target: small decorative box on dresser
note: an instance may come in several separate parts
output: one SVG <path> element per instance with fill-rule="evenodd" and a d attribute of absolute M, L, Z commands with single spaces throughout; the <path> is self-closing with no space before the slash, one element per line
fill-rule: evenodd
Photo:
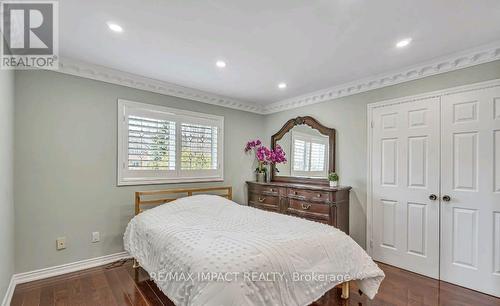
<path fill-rule="evenodd" d="M 352 187 L 346 186 L 332 187 L 320 185 L 304 184 L 281 182 L 276 182 L 264 183 L 248 181 L 248 205 L 257 208 L 269 211 L 292 215 L 319 222 L 331 225 L 349 234 L 349 192 Z"/>

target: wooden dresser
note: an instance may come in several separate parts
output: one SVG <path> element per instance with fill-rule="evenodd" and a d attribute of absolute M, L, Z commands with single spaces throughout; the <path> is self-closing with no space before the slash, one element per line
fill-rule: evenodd
<path fill-rule="evenodd" d="M 259 209 L 297 216 L 303 218 L 328 224 L 340 229 L 349 235 L 349 192 L 352 187 L 346 186 L 332 187 L 315 184 L 315 185 L 281 182 L 259 183 L 260 182 L 247 181 L 248 189 L 248 205 Z"/>

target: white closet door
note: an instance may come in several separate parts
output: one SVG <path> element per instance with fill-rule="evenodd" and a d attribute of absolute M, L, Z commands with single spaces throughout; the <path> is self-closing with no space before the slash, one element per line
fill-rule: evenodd
<path fill-rule="evenodd" d="M 500 296 L 500 87 L 442 96 L 442 157 L 441 161 L 442 173 L 442 184 L 441 189 L 443 197 L 449 196 L 451 200 L 443 199 L 441 206 L 441 279 L 450 282 L 494 295 Z"/>
<path fill-rule="evenodd" d="M 431 98 L 423 100 L 378 107 L 373 110 L 372 158 L 373 206 L 372 228 L 373 246 L 373 259 L 435 278 L 439 277 L 439 200 L 430 199 L 431 195 L 439 196 L 439 98 Z"/>

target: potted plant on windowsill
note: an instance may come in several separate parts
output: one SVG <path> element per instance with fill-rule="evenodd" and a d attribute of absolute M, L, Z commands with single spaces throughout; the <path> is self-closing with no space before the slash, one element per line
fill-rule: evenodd
<path fill-rule="evenodd" d="M 328 176 L 329 183 L 330 187 L 338 187 L 339 176 L 334 172 L 330 172 Z"/>
<path fill-rule="evenodd" d="M 245 153 L 249 152 L 253 150 L 255 153 L 256 158 L 258 163 L 258 167 L 256 169 L 256 178 L 257 182 L 266 182 L 270 177 L 268 171 L 267 166 L 273 164 L 286 163 L 285 153 L 278 144 L 274 150 L 272 150 L 262 145 L 262 142 L 259 140 L 248 141 L 245 148 Z"/>

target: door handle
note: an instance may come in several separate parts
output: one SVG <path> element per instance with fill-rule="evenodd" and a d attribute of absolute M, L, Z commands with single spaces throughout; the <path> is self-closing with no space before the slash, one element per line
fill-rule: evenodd
<path fill-rule="evenodd" d="M 443 201 L 448 202 L 452 199 L 451 198 L 449 195 L 444 195 L 442 198 Z"/>
<path fill-rule="evenodd" d="M 431 194 L 430 196 L 429 194 L 429 199 L 433 201 L 437 200 L 437 196 L 435 194 Z"/>

